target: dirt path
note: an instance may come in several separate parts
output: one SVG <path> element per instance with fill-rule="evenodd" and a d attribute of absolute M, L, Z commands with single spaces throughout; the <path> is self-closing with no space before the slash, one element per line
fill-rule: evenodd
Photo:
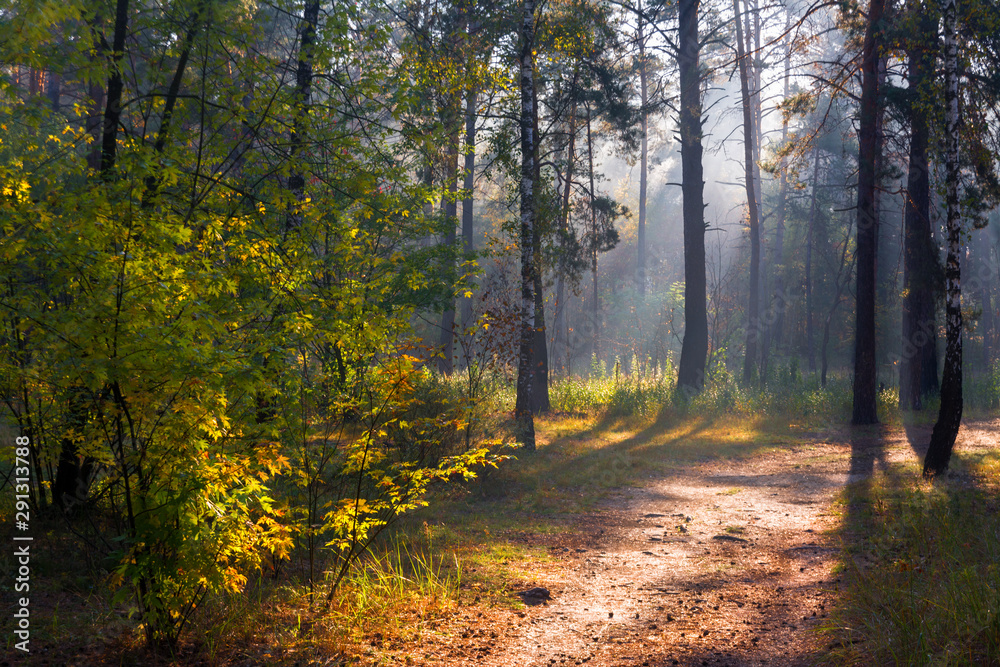
<path fill-rule="evenodd" d="M 538 565 L 536 580 L 524 582 L 525 587 L 542 586 L 550 590 L 553 599 L 521 611 L 468 609 L 421 641 L 417 664 L 522 667 L 564 666 L 761 665 L 816 665 L 819 637 L 807 631 L 825 619 L 841 583 L 832 571 L 840 544 L 826 532 L 838 522 L 831 504 L 839 488 L 892 460 L 917 460 L 909 442 L 927 438 L 920 428 L 876 435 L 877 447 L 860 442 L 807 443 L 754 458 L 752 462 L 711 461 L 684 468 L 640 488 L 625 490 L 591 514 L 573 516 L 574 536 L 532 537 L 548 545 L 553 561 Z"/>
<path fill-rule="evenodd" d="M 812 651 L 804 629 L 822 619 L 836 580 L 830 576 L 833 549 L 822 541 L 822 533 L 829 524 L 828 507 L 835 491 L 845 483 L 843 452 L 807 446 L 736 469 L 727 465 L 705 464 L 633 492 L 607 509 L 601 518 L 606 537 L 564 553 L 570 572 L 555 587 L 554 599 L 547 607 L 531 609 L 529 629 L 490 665 L 590 664 L 597 665 L 689 664 L 782 665 L 808 664 L 803 659 Z"/>

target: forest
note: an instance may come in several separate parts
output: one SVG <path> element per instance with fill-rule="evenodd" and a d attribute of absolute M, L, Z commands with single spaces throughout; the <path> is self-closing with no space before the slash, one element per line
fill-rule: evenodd
<path fill-rule="evenodd" d="M 158 0 L 0 0 L 0 587 L 3 665 L 596 665 L 1000 665 L 1000 3 L 996 0 Z"/>

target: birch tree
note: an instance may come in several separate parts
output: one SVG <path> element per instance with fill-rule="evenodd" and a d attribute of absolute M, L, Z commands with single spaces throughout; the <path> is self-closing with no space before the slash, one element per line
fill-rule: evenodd
<path fill-rule="evenodd" d="M 534 253 L 534 241 L 536 218 L 535 204 L 537 145 L 537 110 L 535 96 L 534 68 L 535 0 L 524 0 L 521 19 L 519 64 L 520 74 L 520 130 L 521 142 L 520 207 L 521 304 L 520 321 L 520 335 L 516 392 L 515 419 L 521 445 L 530 452 L 535 449 L 533 409 L 534 344 L 535 328 L 535 274 L 537 270 Z"/>
<path fill-rule="evenodd" d="M 944 370 L 942 379 L 940 408 L 925 459 L 923 474 L 930 477 L 946 472 L 960 426 L 963 410 L 963 380 L 962 369 L 963 347 L 963 328 L 960 257 L 962 250 L 961 240 L 962 224 L 959 200 L 960 177 L 959 146 L 959 93 L 957 31 L 957 0 L 945 0 L 943 11 L 944 22 L 945 110 L 947 238 L 946 283 L 947 288 L 946 313 L 947 339 Z"/>

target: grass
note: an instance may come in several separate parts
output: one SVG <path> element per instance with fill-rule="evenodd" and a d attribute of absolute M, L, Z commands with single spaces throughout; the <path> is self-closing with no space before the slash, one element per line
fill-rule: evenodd
<path fill-rule="evenodd" d="M 955 457 L 950 478 L 933 482 L 922 481 L 914 465 L 892 467 L 868 480 L 851 485 L 843 493 L 845 551 L 840 568 L 847 588 L 825 631 L 830 641 L 829 665 L 1000 665 L 1000 488 L 997 484 L 1000 455 L 992 454 Z"/>
<path fill-rule="evenodd" d="M 156 664 L 291 665 L 322 656 L 333 664 L 399 664 L 429 636 L 448 632 L 448 619 L 467 612 L 516 613 L 522 604 L 513 592 L 546 580 L 555 564 L 548 546 L 570 540 L 585 529 L 580 515 L 596 511 L 623 488 L 640 485 L 675 468 L 712 459 L 741 461 L 843 432 L 850 413 L 850 385 L 837 378 L 825 389 L 811 380 L 776 382 L 763 391 L 747 391 L 726 375 L 690 402 L 677 400 L 669 383 L 612 377 L 554 382 L 552 395 L 555 414 L 536 419 L 539 450 L 483 472 L 478 480 L 434 499 L 431 506 L 402 519 L 352 571 L 327 610 L 320 598 L 311 605 L 301 561 L 285 565 L 277 578 L 257 576 L 243 593 L 207 600 L 179 653 Z M 958 478 L 933 485 L 920 481 L 916 465 L 888 465 L 873 478 L 847 487 L 840 502 L 845 550 L 839 569 L 848 587 L 826 631 L 830 664 L 1000 664 L 1000 526 L 999 455 L 957 457 Z M 107 651 L 114 663 L 154 664 L 139 650 L 141 633 L 128 618 L 128 605 L 114 605 L 102 571 L 78 559 L 69 538 L 52 538 L 37 553 L 38 593 L 33 580 L 33 609 L 40 621 L 31 637 L 36 646 L 68 647 L 53 660 L 74 658 L 76 650 Z M 504 432 L 509 398 L 501 382 L 486 387 L 476 428 L 491 435 Z M 892 391 L 880 394 L 880 413 L 891 429 L 901 426 Z M 453 400 L 457 387 L 441 381 L 426 391 L 442 404 Z M 10 554 L 0 556 L 0 569 L 11 571 Z M 730 524 L 725 533 L 739 535 L 745 528 Z M 733 496 L 743 490 L 735 486 L 717 492 Z"/>

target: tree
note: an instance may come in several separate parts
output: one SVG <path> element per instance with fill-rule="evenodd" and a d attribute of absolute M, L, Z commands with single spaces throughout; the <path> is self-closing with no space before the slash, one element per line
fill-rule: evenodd
<path fill-rule="evenodd" d="M 533 389 L 534 367 L 535 308 L 536 262 L 534 249 L 536 216 L 536 181 L 537 139 L 536 135 L 537 117 L 534 74 L 535 18 L 535 0 L 524 0 L 519 35 L 520 42 L 519 65 L 521 161 L 520 186 L 520 218 L 521 294 L 520 333 L 515 418 L 522 447 L 532 452 L 535 448 Z"/>
<path fill-rule="evenodd" d="M 856 318 L 855 351 L 852 422 L 857 425 L 877 423 L 877 376 L 875 326 L 876 304 L 876 249 L 878 229 L 878 213 L 876 209 L 877 162 L 880 149 L 878 133 L 879 111 L 878 89 L 881 40 L 881 23 L 885 5 L 884 0 L 871 0 L 868 10 L 861 59 L 862 88 L 859 115 L 859 156 L 858 160 Z"/>
<path fill-rule="evenodd" d="M 740 81 L 743 112 L 745 188 L 747 195 L 747 204 L 751 253 L 750 264 L 749 291 L 745 341 L 745 353 L 742 378 L 745 385 L 750 384 L 757 361 L 757 343 L 761 336 L 761 325 L 759 319 L 760 255 L 760 215 L 758 205 L 758 190 L 755 176 L 757 169 L 755 154 L 758 132 L 756 121 L 755 107 L 750 90 L 750 74 L 748 64 L 748 56 L 744 43 L 742 26 L 743 22 L 739 0 L 733 0 L 733 7 L 737 41 L 737 57 Z"/>
<path fill-rule="evenodd" d="M 961 422 L 963 409 L 963 380 L 962 369 L 963 347 L 963 324 L 960 256 L 962 248 L 961 236 L 962 224 L 959 199 L 960 179 L 959 145 L 960 139 L 959 113 L 958 46 L 957 42 L 958 10 L 956 0 L 945 0 L 943 13 L 945 78 L 944 82 L 945 108 L 947 238 L 948 246 L 946 265 L 947 295 L 946 308 L 947 340 L 944 371 L 942 379 L 940 408 L 925 458 L 923 474 L 930 477 L 946 472 Z"/>
<path fill-rule="evenodd" d="M 688 395 L 700 392 L 705 383 L 705 366 L 708 348 L 707 290 L 703 186 L 701 73 L 699 65 L 700 43 L 698 35 L 698 15 L 700 0 L 680 0 L 679 7 L 678 62 L 680 90 L 679 131 L 681 145 L 685 280 L 684 311 L 685 328 L 678 371 L 678 389 Z"/>
<path fill-rule="evenodd" d="M 206 595 L 239 591 L 266 554 L 278 560 L 290 554 L 292 525 L 333 554 L 338 581 L 375 535 L 399 513 L 420 505 L 428 483 L 462 473 L 448 456 L 425 461 L 427 423 L 408 415 L 420 362 L 411 355 L 412 287 L 454 292 L 431 272 L 416 242 L 430 227 L 415 211 L 426 192 L 408 180 L 408 164 L 394 159 L 398 135 L 387 126 L 382 82 L 391 78 L 387 60 L 380 60 L 389 33 L 361 6 L 339 7 L 321 27 L 318 4 L 256 8 L 261 14 L 245 15 L 243 7 L 184 0 L 139 12 L 122 0 L 113 21 L 101 19 L 95 7 L 55 7 L 58 28 L 83 31 L 87 39 L 65 39 L 49 24 L 37 28 L 19 11 L 0 25 L 0 62 L 62 64 L 52 53 L 66 57 L 59 88 L 68 95 L 94 91 L 93 78 L 108 81 L 105 101 L 97 161 L 90 148 L 92 108 L 50 104 L 0 78 L 0 123 L 10 128 L 0 143 L 0 205 L 3 215 L 0 265 L 7 281 L 0 299 L 5 325 L 0 362 L 4 406 L 51 438 L 37 437 L 35 467 L 71 491 L 77 511 L 69 517 L 85 551 L 109 567 L 119 600 L 131 596 L 149 645 L 173 647 Z M 282 508 L 266 482 L 286 473 L 282 488 L 306 487 L 307 502 Z M 100 484 L 79 490 L 81 460 L 100 474 Z M 92 60 L 93 36 L 112 44 Z M 258 420 L 258 397 L 269 404 L 269 419 Z M 434 416 L 455 428 L 455 418 Z"/>
<path fill-rule="evenodd" d="M 904 294 L 902 320 L 902 353 L 900 361 L 900 408 L 921 410 L 924 395 L 937 389 L 937 358 L 935 304 L 941 272 L 931 233 L 930 206 L 930 170 L 928 156 L 930 130 L 929 107 L 933 98 L 932 84 L 937 42 L 936 11 L 927 3 L 914 3 L 907 25 L 915 25 L 915 35 L 908 51 L 908 111 L 910 130 L 909 163 L 906 187 L 904 215 Z"/>

